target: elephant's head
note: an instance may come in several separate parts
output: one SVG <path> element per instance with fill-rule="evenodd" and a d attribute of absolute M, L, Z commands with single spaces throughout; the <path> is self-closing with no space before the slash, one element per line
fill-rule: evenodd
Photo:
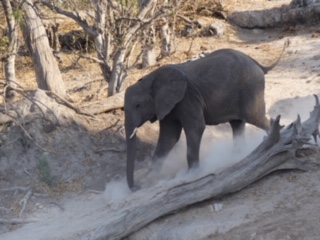
<path fill-rule="evenodd" d="M 176 104 L 181 101 L 184 96 L 187 86 L 187 82 L 184 75 L 174 67 L 167 66 L 159 68 L 143 78 L 133 85 L 127 88 L 125 95 L 125 102 L 124 106 L 125 114 L 125 126 L 127 146 L 127 182 L 130 189 L 133 189 L 134 185 L 134 179 L 133 175 L 136 146 L 136 130 L 147 121 L 153 122 L 157 120 L 162 120 L 166 115 L 170 113 Z"/>

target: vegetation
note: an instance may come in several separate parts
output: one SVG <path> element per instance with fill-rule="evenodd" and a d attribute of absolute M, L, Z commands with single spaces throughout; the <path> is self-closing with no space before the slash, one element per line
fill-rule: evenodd
<path fill-rule="evenodd" d="M 59 74 L 59 69 L 55 67 L 54 57 L 59 58 L 57 55 L 60 50 L 58 46 L 53 46 L 53 39 L 65 41 L 72 40 L 76 46 L 73 48 L 90 50 L 93 43 L 96 53 L 96 57 L 80 54 L 79 57 L 86 58 L 96 61 L 108 86 L 108 95 L 111 96 L 121 91 L 122 85 L 131 69 L 140 66 L 144 67 L 152 65 L 158 60 L 171 54 L 174 50 L 177 17 L 186 11 L 195 13 L 212 6 L 217 9 L 220 5 L 217 0 L 209 0 L 197 2 L 178 0 L 168 0 L 164 1 L 150 0 L 143 1 L 139 0 L 119 0 L 115 1 L 109 0 L 100 1 L 80 0 L 53 1 L 43 0 L 37 1 L 37 15 L 48 22 L 47 16 L 52 16 L 51 24 L 46 24 L 49 40 L 47 36 L 39 38 L 33 34 L 39 34 L 31 28 L 30 24 L 39 24 L 40 28 L 34 28 L 43 36 L 42 24 L 35 15 L 30 19 L 33 7 L 29 8 L 33 4 L 31 0 L 21 2 L 17 0 L 10 2 L 6 0 L 2 0 L 2 7 L 10 6 L 12 11 L 6 11 L 8 27 L 13 15 L 24 31 L 24 35 L 30 54 L 34 56 L 33 60 L 37 77 L 37 84 L 39 88 L 51 91 L 67 99 L 62 78 Z M 55 23 L 55 19 L 60 16 L 64 16 L 76 22 L 87 35 L 83 37 L 79 30 L 73 29 L 73 32 L 65 37 L 59 37 L 59 24 Z M 10 45 L 11 39 L 3 38 L 0 46 L 2 50 L 5 44 Z M 154 52 L 158 42 L 161 46 L 161 51 L 157 59 Z M 54 56 L 46 44 L 48 40 L 54 51 Z M 35 54 L 36 48 L 42 48 L 40 55 Z M 13 27 L 9 28 L 9 33 L 16 29 L 15 22 Z M 49 63 L 41 60 L 42 54 L 44 59 L 49 59 Z M 52 79 L 51 71 L 55 72 L 54 82 Z M 29 42 L 28 38 L 35 39 Z M 50 65 L 55 68 L 50 70 Z M 55 30 L 51 32 L 53 25 Z M 11 50 L 13 56 L 15 51 Z M 10 71 L 15 68 L 11 66 Z M 184 16 L 184 20 L 189 19 Z M 64 43 L 63 46 L 69 45 Z M 75 32 L 77 36 L 73 36 Z"/>
<path fill-rule="evenodd" d="M 54 179 L 52 175 L 51 176 L 51 172 L 48 161 L 44 158 L 40 158 L 38 161 L 38 168 L 40 179 L 40 181 L 51 187 L 53 186 Z"/>

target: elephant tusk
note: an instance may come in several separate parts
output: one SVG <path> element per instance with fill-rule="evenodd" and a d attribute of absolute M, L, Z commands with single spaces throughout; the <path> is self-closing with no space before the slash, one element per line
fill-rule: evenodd
<path fill-rule="evenodd" d="M 129 138 L 129 139 L 133 138 L 136 133 L 138 129 L 139 128 L 134 128 L 133 132 L 132 133 Z"/>

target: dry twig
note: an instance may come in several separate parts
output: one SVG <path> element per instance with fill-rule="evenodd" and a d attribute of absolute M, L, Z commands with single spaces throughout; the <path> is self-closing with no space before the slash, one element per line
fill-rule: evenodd
<path fill-rule="evenodd" d="M 31 188 L 29 187 L 24 187 L 17 186 L 13 187 L 0 189 L 0 192 L 14 191 L 14 192 L 18 191 L 19 192 L 24 192 L 29 190 Z"/>
<path fill-rule="evenodd" d="M 20 224 L 24 224 L 32 222 L 35 222 L 39 220 L 37 219 L 32 219 L 34 218 L 26 219 L 8 219 L 0 218 L 0 224 L 10 224 L 15 225 Z"/>
<path fill-rule="evenodd" d="M 126 150 L 115 148 L 105 148 L 103 149 L 97 149 L 93 151 L 96 153 L 100 153 L 106 151 L 112 151 L 119 152 L 123 152 Z"/>
<path fill-rule="evenodd" d="M 25 209 L 26 205 L 31 197 L 33 193 L 32 189 L 29 189 L 29 190 L 25 195 L 20 201 L 19 204 L 23 206 L 22 207 L 19 214 L 19 216 L 20 218 L 22 214 Z"/>

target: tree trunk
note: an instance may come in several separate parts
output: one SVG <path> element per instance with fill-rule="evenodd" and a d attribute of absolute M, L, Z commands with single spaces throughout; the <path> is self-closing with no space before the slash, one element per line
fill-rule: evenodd
<path fill-rule="evenodd" d="M 13 8 L 10 2 L 10 0 L 1 0 L 2 4 L 5 14 L 8 27 L 9 43 L 8 50 L 8 54 L 3 58 L 4 64 L 4 68 L 6 81 L 8 85 L 14 88 L 16 88 L 19 84 L 19 83 L 16 78 L 15 69 L 15 60 L 18 48 L 17 26 L 16 23 L 13 13 Z"/>
<path fill-rule="evenodd" d="M 155 30 L 153 24 L 153 22 L 150 27 L 144 31 L 143 37 L 142 48 L 142 68 L 147 68 L 145 67 L 153 66 L 156 62 L 156 56 L 154 51 L 155 37 Z"/>
<path fill-rule="evenodd" d="M 109 112 L 113 110 L 123 108 L 124 106 L 124 95 L 125 91 L 123 91 L 117 94 L 115 94 L 107 98 L 101 99 L 87 103 L 82 104 L 81 107 L 81 111 L 88 113 L 92 115 L 96 115 Z"/>
<path fill-rule="evenodd" d="M 285 5 L 279 8 L 275 8 L 263 10 L 250 11 L 234 12 L 228 15 L 227 20 L 231 23 L 243 28 L 268 28 L 286 26 L 290 26 L 300 24 L 316 24 L 320 22 L 320 17 L 319 19 L 320 11 L 320 3 L 315 3 L 302 7 L 298 7 L 290 5 Z"/>
<path fill-rule="evenodd" d="M 32 57 L 33 62 L 36 74 L 37 85 L 41 89 L 51 91 L 63 98 L 66 98 L 67 96 L 64 84 L 61 73 L 59 69 L 58 64 L 55 58 L 49 45 L 49 43 L 44 26 L 31 0 L 26 0 L 23 4 L 23 8 L 25 12 L 24 17 L 25 24 L 23 29 L 24 35 L 25 40 L 27 44 Z"/>
<path fill-rule="evenodd" d="M 99 64 L 103 76 L 106 81 L 110 84 L 111 79 L 111 70 L 108 63 L 109 51 L 108 39 L 109 40 L 110 40 L 106 34 L 106 9 L 107 11 L 106 3 L 102 1 L 97 0 L 93 0 L 93 2 L 95 13 L 95 20 L 94 25 L 96 29 L 94 38 L 97 55 L 98 59 L 101 61 Z"/>
<path fill-rule="evenodd" d="M 142 68 L 145 68 L 149 66 L 153 66 L 156 62 L 156 56 L 154 51 L 155 37 L 155 31 L 154 24 L 155 23 L 151 22 L 148 28 L 147 28 L 143 31 L 142 42 Z M 139 5 L 140 9 L 142 9 L 148 4 L 150 0 L 139 0 Z M 155 9 L 155 4 L 147 15 L 149 18 L 153 16 Z"/>
<path fill-rule="evenodd" d="M 170 35 L 170 30 L 168 22 L 168 19 L 165 17 L 162 18 L 163 22 L 163 26 L 162 24 L 160 31 L 161 45 L 161 50 L 160 57 L 163 58 L 169 56 L 171 51 L 171 43 L 170 39 L 171 33 Z"/>
<path fill-rule="evenodd" d="M 161 47 L 160 58 L 163 58 L 169 56 L 171 52 L 171 33 L 169 25 L 168 18 L 165 16 L 161 18 L 162 22 L 160 31 Z M 163 3 L 165 6 L 168 5 L 168 0 L 164 0 Z"/>
<path fill-rule="evenodd" d="M 122 83 L 126 74 L 125 63 L 126 49 L 122 48 L 121 49 L 120 48 L 116 54 L 115 52 L 115 56 L 113 61 L 113 65 L 111 77 L 109 83 L 108 92 L 108 96 L 110 97 L 115 94 L 115 93 L 120 92 Z"/>

